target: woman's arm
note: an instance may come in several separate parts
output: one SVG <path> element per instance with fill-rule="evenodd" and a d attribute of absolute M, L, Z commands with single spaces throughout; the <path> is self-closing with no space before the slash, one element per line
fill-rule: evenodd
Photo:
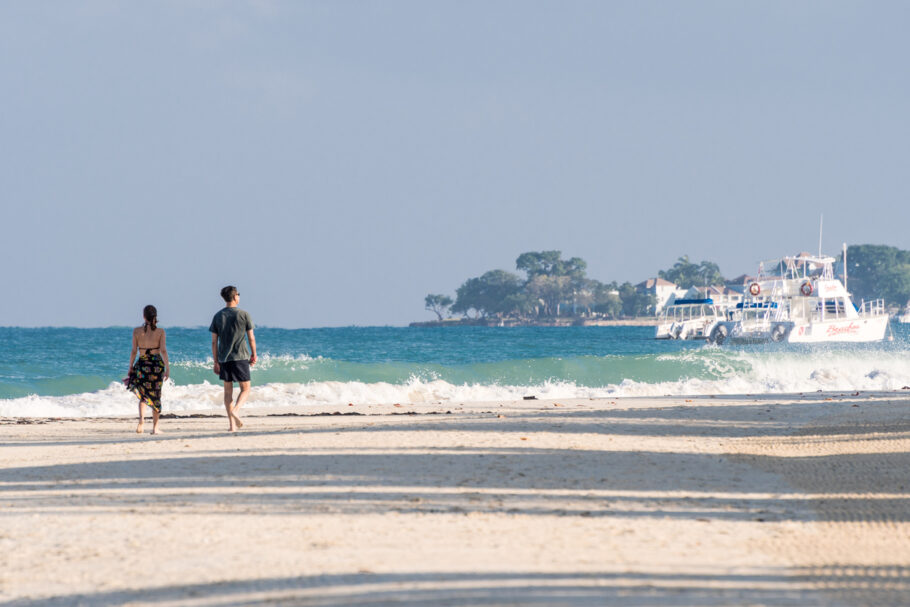
<path fill-rule="evenodd" d="M 159 352 L 161 356 L 165 366 L 164 380 L 168 380 L 170 373 L 169 361 L 166 346 L 166 333 L 162 328 L 162 333 L 159 348 Z"/>
<path fill-rule="evenodd" d="M 138 339 L 136 330 L 134 330 L 132 337 L 132 344 L 130 357 L 129 364 L 129 369 L 132 370 L 135 359 L 137 353 L 138 345 Z"/>

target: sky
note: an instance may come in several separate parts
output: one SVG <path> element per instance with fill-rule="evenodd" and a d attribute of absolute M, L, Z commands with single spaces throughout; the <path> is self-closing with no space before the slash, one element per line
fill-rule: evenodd
<path fill-rule="evenodd" d="M 102 326 L 139 324 L 143 305 L 154 303 L 162 326 L 207 326 L 225 284 L 236 284 L 257 325 L 281 327 L 396 325 L 435 317 L 422 306 L 426 293 L 454 294 L 459 284 L 490 269 L 515 270 L 515 259 L 523 252 L 555 249 L 585 259 L 592 279 L 638 282 L 672 266 L 680 255 L 716 262 L 727 277 L 754 271 L 759 260 L 818 248 L 819 218 L 824 215 L 823 249 L 835 254 L 843 243 L 910 247 L 910 95 L 909 2 L 733 2 L 564 1 L 34 2 L 0 2 L 0 214 L 2 218 L 0 326 Z"/>

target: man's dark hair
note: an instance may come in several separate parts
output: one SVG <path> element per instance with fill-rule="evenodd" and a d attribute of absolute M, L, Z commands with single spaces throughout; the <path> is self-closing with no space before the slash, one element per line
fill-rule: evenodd
<path fill-rule="evenodd" d="M 221 289 L 221 295 L 226 303 L 230 303 L 238 292 L 238 290 L 235 286 L 229 285 Z"/>

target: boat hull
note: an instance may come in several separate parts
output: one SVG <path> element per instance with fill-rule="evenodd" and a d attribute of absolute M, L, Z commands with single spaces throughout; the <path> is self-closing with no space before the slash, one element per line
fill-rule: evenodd
<path fill-rule="evenodd" d="M 708 339 L 711 331 L 718 322 L 715 318 L 708 318 L 704 319 L 698 319 L 677 323 L 663 323 L 659 325 L 656 330 L 655 339 L 666 339 L 671 340 L 675 339 L 686 340 L 703 340 Z"/>
<path fill-rule="evenodd" d="M 817 321 L 805 324 L 798 324 L 794 326 L 789 335 L 788 342 L 793 343 L 848 342 L 871 342 L 885 340 L 889 320 L 887 315 L 867 317 L 861 316 L 857 318 L 834 320 Z"/>
<path fill-rule="evenodd" d="M 728 325 L 729 343 L 750 344 L 776 342 L 799 343 L 827 343 L 850 342 L 856 343 L 882 341 L 886 338 L 888 326 L 888 318 L 885 314 L 877 316 L 819 321 L 806 323 L 782 322 L 772 323 L 764 327 L 754 329 L 738 327 L 733 322 Z"/>

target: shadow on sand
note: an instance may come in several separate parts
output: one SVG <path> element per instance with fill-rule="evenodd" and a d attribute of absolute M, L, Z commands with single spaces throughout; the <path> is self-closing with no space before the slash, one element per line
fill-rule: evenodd
<path fill-rule="evenodd" d="M 292 428 L 244 432 L 242 445 L 254 445 L 256 435 L 298 435 L 302 446 L 271 454 L 238 447 L 236 454 L 189 455 L 0 469 L 0 498 L 19 509 L 41 506 L 46 512 L 72 512 L 82 508 L 129 508 L 137 502 L 130 490 L 147 490 L 143 499 L 172 503 L 177 508 L 201 508 L 215 503 L 254 509 L 264 515 L 308 512 L 503 512 L 533 515 L 658 517 L 764 521 L 801 520 L 910 520 L 910 452 L 794 457 L 610 450 L 605 440 L 603 449 L 542 449 L 519 437 L 540 433 L 688 437 L 767 437 L 788 434 L 788 424 L 767 417 L 850 410 L 851 403 L 809 402 L 793 404 L 717 405 L 615 410 L 563 410 L 552 416 L 538 409 L 513 416 L 504 425 L 493 415 L 445 421 L 425 416 L 367 426 L 359 419 L 328 427 L 294 423 Z M 324 432 L 418 432 L 505 432 L 515 446 L 396 449 L 392 453 L 365 448 L 337 449 L 330 453 L 311 453 L 305 446 L 307 435 Z M 877 422 L 834 427 L 826 439 L 906 438 L 910 433 L 910 420 L 897 419 L 888 424 Z M 67 446 L 93 443 L 76 438 L 42 445 Z M 136 439 L 117 436 L 95 442 L 131 444 Z M 192 435 L 163 436 L 162 441 L 190 441 Z M 825 479 L 817 490 L 801 479 Z M 676 497 L 656 497 L 647 493 L 676 492 Z M 756 479 L 755 469 L 769 473 Z"/>
<path fill-rule="evenodd" d="M 202 605 L 216 607 L 231 607 L 245 605 L 295 605 L 322 606 L 355 605 L 360 607 L 446 605 L 557 605 L 574 606 L 615 605 L 623 607 L 642 607 L 656 604 L 683 607 L 722 605 L 782 605 L 803 607 L 829 605 L 834 601 L 857 605 L 901 605 L 910 591 L 910 570 L 903 567 L 866 567 L 848 570 L 835 568 L 779 571 L 740 575 L 696 574 L 668 574 L 637 572 L 607 573 L 433 573 L 329 575 L 237 580 L 213 583 L 156 587 L 16 600 L 3 604 L 8 607 L 69 606 L 110 607 L 128 604 Z"/>

